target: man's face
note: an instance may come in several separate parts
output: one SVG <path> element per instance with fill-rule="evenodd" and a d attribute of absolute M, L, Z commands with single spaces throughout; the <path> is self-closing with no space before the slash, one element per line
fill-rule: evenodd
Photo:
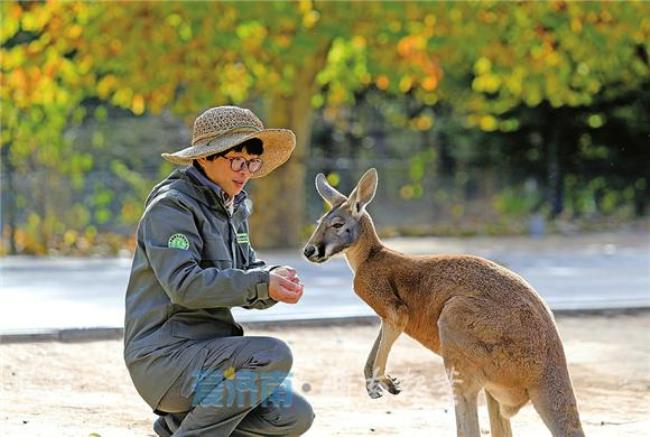
<path fill-rule="evenodd" d="M 259 158 L 259 155 L 251 155 L 244 151 L 240 152 L 231 151 L 223 157 L 218 157 L 211 161 L 203 157 L 198 160 L 203 167 L 207 176 L 214 182 L 220 186 L 228 196 L 233 197 L 240 193 L 252 175 L 248 169 L 248 165 L 243 165 L 240 171 L 233 171 L 231 167 L 231 159 L 238 157 L 244 158 L 247 161 L 254 158 Z"/>

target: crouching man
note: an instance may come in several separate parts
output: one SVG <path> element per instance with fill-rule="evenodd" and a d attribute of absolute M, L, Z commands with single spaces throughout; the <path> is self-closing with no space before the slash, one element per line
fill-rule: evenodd
<path fill-rule="evenodd" d="M 159 436 L 295 436 L 303 434 L 311 426 L 314 414 L 308 402 L 292 390 L 287 379 L 292 363 L 291 350 L 277 338 L 244 336 L 241 326 L 234 321 L 230 308 L 235 307 L 265 309 L 279 302 L 294 304 L 302 297 L 303 286 L 295 270 L 288 266 L 269 266 L 257 258 L 249 242 L 247 218 L 250 212 L 243 189 L 249 178 L 264 177 L 287 160 L 295 147 L 295 135 L 287 129 L 264 129 L 260 120 L 249 110 L 231 106 L 210 108 L 195 120 L 191 147 L 162 157 L 184 167 L 176 170 L 151 191 L 137 231 L 137 242 L 126 297 L 124 358 L 137 391 L 159 417 L 152 427 Z"/>

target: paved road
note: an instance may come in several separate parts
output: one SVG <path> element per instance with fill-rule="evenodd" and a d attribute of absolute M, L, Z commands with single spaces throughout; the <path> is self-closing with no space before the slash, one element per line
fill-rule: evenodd
<path fill-rule="evenodd" d="M 650 239 L 646 233 L 614 233 L 567 237 L 552 236 L 539 239 L 523 238 L 487 238 L 453 239 L 434 238 L 410 239 L 403 238 L 387 240 L 386 244 L 398 250 L 413 254 L 436 253 L 472 253 L 497 261 L 525 277 L 555 310 L 650 307 Z M 99 327 L 121 327 L 123 319 L 123 301 L 131 260 L 122 258 L 94 259 L 4 257 L 0 262 L 0 334 L 31 333 L 53 329 Z M 239 321 L 263 321 L 362 316 L 374 314 L 354 294 L 351 287 L 352 274 L 343 258 L 336 258 L 322 265 L 310 264 L 298 255 L 297 251 L 260 253 L 261 257 L 272 263 L 289 264 L 297 268 L 306 286 L 304 297 L 298 305 L 279 304 L 265 311 L 234 309 Z"/>

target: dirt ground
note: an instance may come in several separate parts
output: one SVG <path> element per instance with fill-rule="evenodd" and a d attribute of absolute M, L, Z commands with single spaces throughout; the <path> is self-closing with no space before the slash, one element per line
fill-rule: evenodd
<path fill-rule="evenodd" d="M 327 327 L 279 327 L 247 329 L 247 334 L 276 336 L 288 342 L 294 353 L 293 386 L 313 403 L 317 418 L 308 436 L 454 436 L 455 428 L 452 399 L 440 358 L 404 335 L 398 340 L 389 358 L 388 369 L 391 374 L 401 379 L 403 392 L 397 396 L 387 395 L 375 401 L 367 397 L 363 385 L 362 368 L 378 327 L 370 325 L 336 325 Z M 122 344 L 120 340 L 72 343 L 50 342 L 0 345 L 0 357 L 2 369 L 0 432 L 1 436 L 88 436 L 95 433 L 101 436 L 151 436 L 152 413 L 133 388 L 122 360 Z M 560 332 L 563 337 L 585 431 L 589 436 L 645 436 L 650 428 L 650 312 L 638 312 L 633 314 L 557 316 Z M 520 436 L 549 435 L 530 403 L 512 419 L 513 433 Z M 483 435 L 489 434 L 489 421 L 485 404 L 481 397 L 480 418 Z"/>

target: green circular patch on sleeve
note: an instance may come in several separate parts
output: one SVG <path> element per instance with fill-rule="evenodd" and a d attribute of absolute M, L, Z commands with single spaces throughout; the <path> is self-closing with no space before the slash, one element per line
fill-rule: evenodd
<path fill-rule="evenodd" d="M 176 233 L 169 238 L 168 243 L 168 248 L 174 248 L 179 249 L 188 250 L 190 245 L 188 239 L 185 235 L 180 233 Z"/>

